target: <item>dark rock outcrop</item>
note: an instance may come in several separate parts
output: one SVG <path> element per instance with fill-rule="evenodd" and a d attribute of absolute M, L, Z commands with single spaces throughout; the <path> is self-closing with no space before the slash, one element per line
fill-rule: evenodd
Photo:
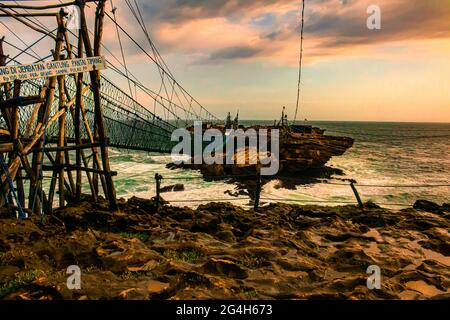
<path fill-rule="evenodd" d="M 256 212 L 224 203 L 212 203 L 200 206 L 197 210 L 162 205 L 157 211 L 153 200 L 133 198 L 127 202 L 121 201 L 119 213 L 108 212 L 106 203 L 98 205 L 85 201 L 76 207 L 59 209 L 43 223 L 36 215 L 22 222 L 10 218 L 0 219 L 0 298 L 9 299 L 293 299 L 445 299 L 450 291 L 450 234 L 450 221 L 443 215 L 428 212 L 437 210 L 437 206 L 422 202 L 413 209 L 394 211 L 378 207 L 360 208 L 353 206 L 336 207 L 298 206 L 283 204 L 271 204 Z M 66 268 L 70 265 L 78 265 L 82 272 L 82 290 L 69 290 L 66 285 Z M 378 264 L 382 273 L 382 290 L 369 290 L 366 285 L 367 267 Z"/>

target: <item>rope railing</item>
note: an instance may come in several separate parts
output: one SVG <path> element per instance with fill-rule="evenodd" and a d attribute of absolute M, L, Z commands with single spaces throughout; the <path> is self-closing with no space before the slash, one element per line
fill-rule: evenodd
<path fill-rule="evenodd" d="M 450 187 L 450 183 L 436 184 L 398 185 L 376 185 L 362 184 L 360 185 L 354 182 L 346 183 L 331 183 L 323 182 L 318 184 L 352 187 L 351 188 L 357 201 L 318 199 L 297 199 L 281 197 L 261 190 L 261 186 L 258 187 L 258 183 L 256 184 L 255 191 L 255 200 L 250 197 L 246 198 L 220 198 L 198 199 L 179 199 L 166 201 L 170 203 L 188 203 L 211 202 L 227 202 L 244 201 L 248 200 L 250 204 L 253 200 L 255 210 L 258 210 L 260 200 L 264 201 L 279 202 L 314 204 L 318 204 L 322 203 L 331 204 L 359 205 L 362 209 L 365 206 L 361 199 L 356 187 L 360 187 L 367 188 L 371 187 L 380 188 L 425 188 L 446 187 Z M 157 197 L 161 196 L 160 195 L 161 181 L 165 180 L 168 181 L 187 181 L 211 179 L 244 178 L 249 178 L 258 180 L 262 177 L 258 175 L 243 175 L 211 176 L 185 177 L 169 176 L 165 177 L 158 174 L 154 177 L 158 181 L 157 186 Z M 377 205 L 386 206 L 402 207 L 407 208 L 413 205 L 406 203 L 383 202 L 381 203 L 376 202 Z"/>
<path fill-rule="evenodd" d="M 167 176 L 169 177 L 164 176 L 162 180 L 195 180 L 216 179 L 214 180 L 223 179 L 255 178 L 255 174 L 251 175 L 219 175 L 215 176 L 211 175 L 210 176 L 206 175 L 192 177 L 192 176 L 187 177 Z M 450 187 L 450 183 L 434 184 L 427 184 L 405 185 L 398 184 L 386 185 L 364 184 L 360 184 L 356 182 L 353 182 L 355 186 L 360 187 L 388 188 L 423 188 L 446 187 Z M 352 182 L 346 183 L 338 183 L 323 181 L 311 183 L 314 184 L 320 184 L 342 186 L 350 186 Z M 277 179 L 282 179 L 285 177 L 277 177 Z M 286 178 L 294 179 L 290 177 Z"/>

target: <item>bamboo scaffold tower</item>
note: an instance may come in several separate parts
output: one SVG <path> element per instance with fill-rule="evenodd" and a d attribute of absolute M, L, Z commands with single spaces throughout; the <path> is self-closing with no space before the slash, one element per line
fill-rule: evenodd
<path fill-rule="evenodd" d="M 87 186 L 93 201 L 97 201 L 102 194 L 109 202 L 110 210 L 117 210 L 116 195 L 113 179 L 115 173 L 111 171 L 108 150 L 108 139 L 105 127 L 102 102 L 101 79 L 101 70 L 95 70 L 67 75 L 60 75 L 42 79 L 36 95 L 23 95 L 24 83 L 19 80 L 0 84 L 0 108 L 1 112 L 0 137 L 1 186 L 0 191 L 1 207 L 15 211 L 20 218 L 33 213 L 51 213 L 55 202 L 61 207 L 81 200 Z M 53 61 L 71 60 L 77 58 L 100 57 L 103 32 L 106 1 L 77 0 L 69 3 L 62 3 L 44 6 L 33 6 L 0 4 L 0 15 L 12 18 L 32 30 L 54 40 L 52 55 Z M 70 41 L 64 6 L 73 5 L 79 7 L 80 21 L 76 51 Z M 56 36 L 30 23 L 26 18 L 46 15 L 55 18 Z M 94 21 L 95 25 L 92 41 L 87 25 L 85 6 L 88 1 L 96 5 Z M 3 50 L 4 35 L 0 35 L 0 66 L 6 66 L 8 57 Z M 85 106 L 87 96 L 92 97 L 93 113 L 89 116 Z M 47 132 L 50 127 L 57 128 L 57 139 L 49 138 Z M 43 184 L 44 172 L 51 172 L 50 184 Z M 33 111 L 23 119 L 22 108 L 29 108 Z M 75 138 L 66 135 L 69 126 Z M 67 88 L 75 83 L 76 92 Z"/>

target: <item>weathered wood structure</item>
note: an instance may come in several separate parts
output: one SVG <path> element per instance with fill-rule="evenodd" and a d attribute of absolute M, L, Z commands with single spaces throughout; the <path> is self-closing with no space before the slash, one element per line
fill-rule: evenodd
<path fill-rule="evenodd" d="M 2 208 L 7 204 L 20 214 L 28 213 L 51 213 L 55 197 L 60 208 L 70 202 L 80 201 L 82 193 L 87 193 L 83 188 L 83 180 L 88 182 L 89 191 L 94 202 L 103 194 L 108 201 L 112 210 L 117 210 L 116 196 L 108 154 L 108 142 L 103 113 L 100 70 L 91 70 L 88 78 L 82 73 L 50 77 L 42 80 L 38 95 L 30 96 L 21 96 L 22 81 L 17 80 L 0 84 L 0 108 L 2 120 L 0 129 L 1 185 L 0 199 Z M 92 40 L 87 25 L 85 6 L 91 0 L 78 0 L 70 3 L 42 6 L 0 5 L 0 13 L 18 21 L 35 32 L 39 32 L 54 40 L 54 47 L 52 51 L 53 61 L 70 60 L 76 58 L 100 56 L 105 12 L 105 0 L 98 1 L 96 5 L 94 34 Z M 67 5 L 75 5 L 79 7 L 80 21 L 77 49 L 70 42 L 65 15 L 63 7 Z M 28 23 L 25 17 L 44 16 L 54 16 L 57 29 L 56 36 Z M 93 116 L 88 117 L 85 107 L 86 92 L 91 94 L 93 101 Z M 3 50 L 3 37 L 0 42 L 0 66 L 5 66 L 8 57 Z M 46 132 L 50 126 L 58 128 L 57 139 L 50 139 Z M 44 171 L 50 171 L 52 175 L 49 186 L 44 189 L 43 176 Z M 21 120 L 21 108 L 32 108 L 32 114 Z M 76 94 L 68 90 L 67 81 L 76 83 Z M 69 125 L 76 138 L 67 138 L 66 131 Z M 19 123 L 26 121 L 26 127 L 21 129 Z"/>

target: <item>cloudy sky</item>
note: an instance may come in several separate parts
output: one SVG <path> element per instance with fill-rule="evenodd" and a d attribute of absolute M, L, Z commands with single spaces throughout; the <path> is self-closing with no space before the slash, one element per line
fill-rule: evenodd
<path fill-rule="evenodd" d="M 450 0 L 306 0 L 303 83 L 300 117 L 317 120 L 417 121 L 450 122 Z M 300 12 L 300 0 L 139 0 L 148 30 L 177 79 L 207 108 L 220 117 L 225 117 L 227 111 L 235 112 L 239 109 L 242 119 L 273 119 L 279 117 L 282 106 L 286 106 L 290 117 L 294 113 L 296 97 L 298 69 Z M 147 58 L 123 37 L 128 64 L 131 71 L 153 88 L 158 89 L 154 70 Z M 147 49 L 148 44 L 123 1 L 115 0 L 118 21 Z M 368 5 L 378 5 L 381 10 L 381 30 L 369 30 L 366 26 Z M 105 44 L 120 57 L 116 34 L 112 24 L 108 22 L 105 37 Z M 33 1 L 37 3 L 47 3 L 50 1 Z M 0 32 L 6 31 L 0 23 Z"/>

